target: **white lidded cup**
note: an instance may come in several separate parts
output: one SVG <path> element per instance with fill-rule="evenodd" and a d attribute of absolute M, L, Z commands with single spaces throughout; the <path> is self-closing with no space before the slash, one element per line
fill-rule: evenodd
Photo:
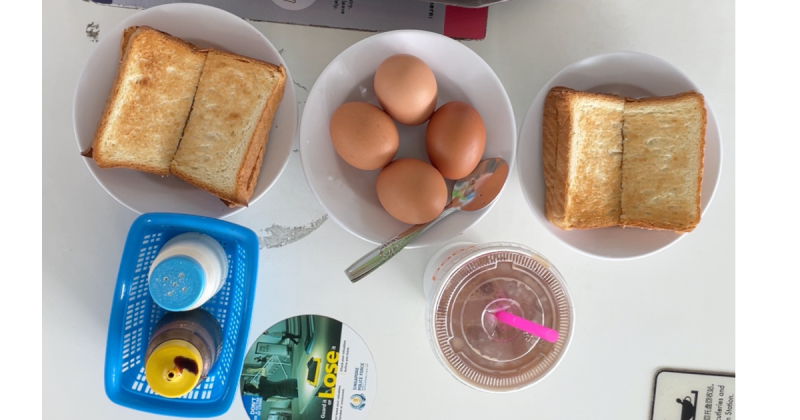
<path fill-rule="evenodd" d="M 150 267 L 148 278 L 148 285 L 151 296 L 156 304 L 169 311 L 188 311 L 198 308 L 212 298 L 223 286 L 228 276 L 228 261 L 227 256 L 221 244 L 209 235 L 196 232 L 189 232 L 175 236 L 164 244 Z"/>
<path fill-rule="evenodd" d="M 541 255 L 524 245 L 499 242 L 480 244 L 460 242 L 445 246 L 434 254 L 424 273 L 424 289 L 427 302 L 425 323 L 429 339 L 436 357 L 455 378 L 472 388 L 489 392 L 509 392 L 524 389 L 540 381 L 554 370 L 567 351 L 574 329 L 574 309 L 564 279 L 551 263 Z M 497 308 L 558 331 L 559 337 L 555 344 L 499 322 L 494 314 Z"/>

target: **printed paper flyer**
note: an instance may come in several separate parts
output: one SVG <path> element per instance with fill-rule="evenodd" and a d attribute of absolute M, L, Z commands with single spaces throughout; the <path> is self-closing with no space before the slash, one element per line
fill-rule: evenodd
<path fill-rule="evenodd" d="M 735 378 L 733 374 L 711 373 L 684 371 L 665 369 L 658 372 L 655 382 L 651 420 L 735 420 Z"/>
<path fill-rule="evenodd" d="M 250 20 L 368 31 L 385 31 L 405 29 L 413 29 L 431 31 L 458 39 L 485 39 L 489 8 L 468 8 L 416 0 L 238 0 L 194 0 L 193 2 L 216 7 L 230 12 L 240 17 Z M 96 3 L 124 7 L 145 9 L 159 5 L 178 2 L 183 0 L 87 0 Z"/>

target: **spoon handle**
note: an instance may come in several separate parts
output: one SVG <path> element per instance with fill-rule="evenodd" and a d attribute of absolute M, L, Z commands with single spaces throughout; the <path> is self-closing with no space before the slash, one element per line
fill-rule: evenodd
<path fill-rule="evenodd" d="M 360 280 L 388 261 L 415 239 L 429 228 L 440 220 L 459 209 L 458 207 L 452 207 L 446 209 L 435 219 L 430 222 L 413 226 L 366 254 L 345 270 L 345 275 L 354 283 Z"/>

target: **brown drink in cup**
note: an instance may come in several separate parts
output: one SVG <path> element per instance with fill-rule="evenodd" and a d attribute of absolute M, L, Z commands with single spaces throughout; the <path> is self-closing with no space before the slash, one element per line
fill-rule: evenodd
<path fill-rule="evenodd" d="M 492 243 L 483 245 L 457 243 L 445 247 L 434 255 L 425 272 L 424 283 L 427 301 L 426 328 L 434 351 L 440 361 L 458 380 L 473 388 L 490 392 L 506 392 L 519 390 L 531 386 L 553 371 L 567 350 L 574 327 L 574 313 L 570 297 L 563 279 L 556 269 L 541 255 L 522 245 L 506 243 Z M 559 339 L 552 343 L 499 322 L 494 314 L 499 309 L 558 331 Z"/>

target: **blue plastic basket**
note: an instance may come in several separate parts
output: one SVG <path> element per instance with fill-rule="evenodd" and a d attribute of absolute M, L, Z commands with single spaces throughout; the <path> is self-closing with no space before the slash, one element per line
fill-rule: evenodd
<path fill-rule="evenodd" d="M 185 417 L 209 417 L 221 415 L 229 409 L 235 397 L 246 348 L 256 286 L 259 248 L 256 233 L 241 226 L 215 219 L 181 214 L 149 213 L 136 218 L 129 231 L 119 269 L 110 319 L 105 360 L 105 389 L 108 396 L 116 404 L 143 411 L 165 415 Z M 222 289 L 202 307 L 216 318 L 223 330 L 223 342 L 219 357 L 205 380 L 201 381 L 193 391 L 183 397 L 172 399 L 156 395 L 146 383 L 144 369 L 146 348 L 155 325 L 166 312 L 151 299 L 147 279 L 150 264 L 154 260 L 163 244 L 176 235 L 191 231 L 205 233 L 220 242 L 228 255 L 229 265 L 228 279 Z"/>

